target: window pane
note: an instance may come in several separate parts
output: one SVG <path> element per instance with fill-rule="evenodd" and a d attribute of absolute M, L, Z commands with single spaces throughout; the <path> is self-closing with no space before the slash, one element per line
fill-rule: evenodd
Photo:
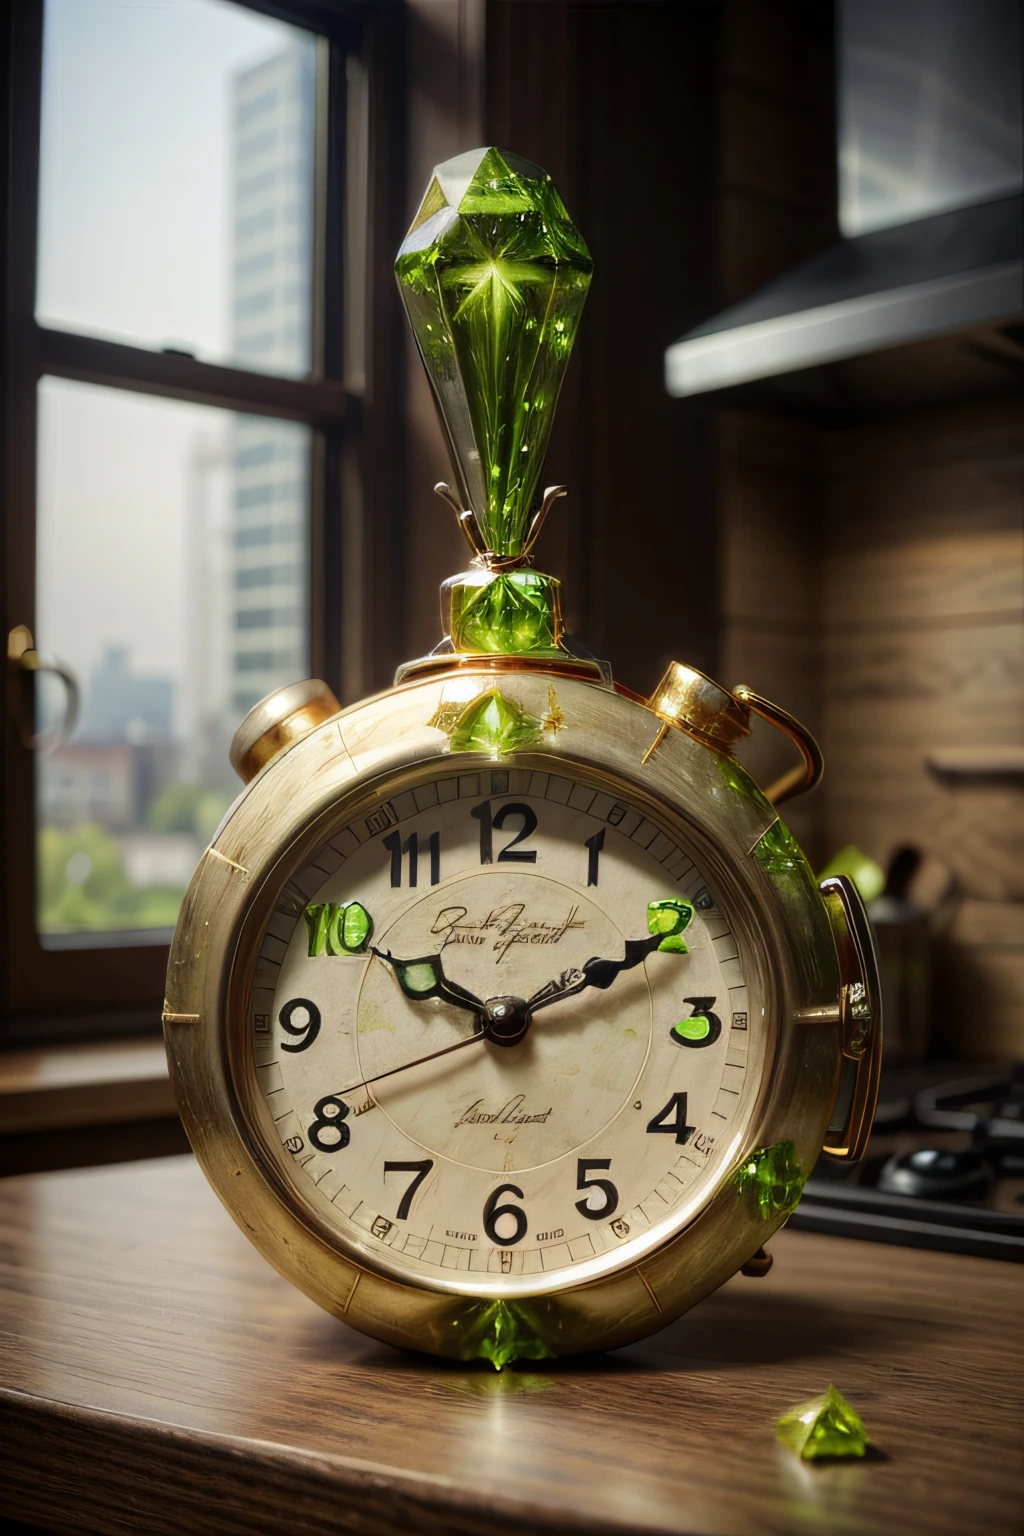
<path fill-rule="evenodd" d="M 228 743 L 242 715 L 269 690 L 308 675 L 308 494 L 310 431 L 303 426 L 50 379 L 40 384 L 37 640 L 41 654 L 67 665 L 79 681 L 83 707 L 71 742 L 38 759 L 39 931 L 51 945 L 88 942 L 85 936 L 171 927 L 196 860 L 240 785 L 227 764 Z M 55 680 L 45 677 L 39 695 L 40 727 L 50 725 L 61 701 Z"/>
<path fill-rule="evenodd" d="M 293 376 L 309 371 L 314 113 L 314 35 L 219 0 L 163 0 L 160 5 L 92 0 L 46 0 L 40 181 L 40 230 L 37 318 L 47 325 Z"/>

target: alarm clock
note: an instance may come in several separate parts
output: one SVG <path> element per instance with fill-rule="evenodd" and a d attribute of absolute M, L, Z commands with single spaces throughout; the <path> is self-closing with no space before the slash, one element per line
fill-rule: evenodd
<path fill-rule="evenodd" d="M 817 884 L 777 805 L 821 777 L 821 754 L 801 724 L 764 698 L 674 662 L 650 698 L 633 692 L 563 634 L 557 581 L 533 568 L 535 541 L 562 488 L 538 489 L 552 415 L 590 281 L 591 257 L 547 174 L 515 155 L 489 147 L 437 166 L 396 263 L 398 283 L 440 410 L 457 485 L 447 488 L 472 558 L 441 590 L 446 634 L 434 652 L 402 667 L 391 690 L 342 710 L 326 685 L 310 679 L 272 693 L 241 722 L 230 755 L 246 786 L 201 859 L 183 903 L 170 955 L 163 1019 L 170 1070 L 186 1132 L 211 1185 L 243 1231 L 277 1270 L 335 1316 L 379 1340 L 452 1358 L 504 1364 L 624 1345 L 662 1327 L 735 1273 L 766 1271 L 765 1243 L 792 1212 L 819 1153 L 850 1160 L 863 1154 L 877 1093 L 882 1028 L 872 935 L 855 888 L 842 877 Z M 733 755 L 755 713 L 783 731 L 798 751 L 799 766 L 763 793 Z"/>

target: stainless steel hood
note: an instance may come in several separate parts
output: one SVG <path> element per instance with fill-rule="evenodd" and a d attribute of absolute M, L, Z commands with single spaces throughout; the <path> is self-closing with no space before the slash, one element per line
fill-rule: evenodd
<path fill-rule="evenodd" d="M 855 370 L 838 386 L 830 365 L 916 346 L 928 372 L 938 354 L 933 344 L 945 338 L 981 337 L 971 349 L 958 348 L 976 374 L 986 358 L 996 377 L 1024 374 L 1024 270 L 1022 266 L 1022 197 L 1015 194 L 846 240 L 690 332 L 665 352 L 665 378 L 669 395 L 685 397 L 733 389 L 776 378 L 783 382 L 781 398 L 813 400 L 829 394 L 820 381 L 830 375 L 831 393 L 848 397 L 867 376 Z M 784 376 L 811 369 L 818 379 L 813 387 L 785 383 Z"/>

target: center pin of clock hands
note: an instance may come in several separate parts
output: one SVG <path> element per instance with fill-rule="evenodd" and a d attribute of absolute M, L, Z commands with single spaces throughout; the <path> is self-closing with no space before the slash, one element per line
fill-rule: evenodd
<path fill-rule="evenodd" d="M 446 976 L 440 954 L 434 954 L 411 960 L 399 960 L 386 951 L 371 946 L 373 954 L 392 970 L 404 994 L 415 1002 L 437 999 L 471 1012 L 475 1015 L 482 1037 L 502 1046 L 516 1045 L 527 1033 L 531 1019 L 529 1008 L 524 999 L 506 994 L 483 1000 Z"/>
<path fill-rule="evenodd" d="M 579 969 L 567 970 L 526 999 L 511 995 L 499 995 L 483 1001 L 445 975 L 440 955 L 434 954 L 411 960 L 397 960 L 388 952 L 371 945 L 371 953 L 393 971 L 404 994 L 413 1001 L 441 1000 L 474 1014 L 478 1028 L 466 1038 L 339 1090 L 339 1097 L 486 1039 L 501 1047 L 519 1044 L 528 1032 L 535 1012 L 593 987 L 606 991 L 621 972 L 635 968 L 659 947 L 661 934 L 639 940 L 626 940 L 623 959 L 591 958 Z"/>

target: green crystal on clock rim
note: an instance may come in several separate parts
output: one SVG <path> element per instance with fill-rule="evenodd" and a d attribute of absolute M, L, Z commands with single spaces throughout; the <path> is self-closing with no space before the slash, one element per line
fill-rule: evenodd
<path fill-rule="evenodd" d="M 827 1458 L 862 1458 L 871 1443 L 862 1420 L 831 1382 L 824 1394 L 794 1407 L 776 1421 L 775 1430 L 778 1439 L 804 1460 Z"/>
<path fill-rule="evenodd" d="M 497 690 L 491 690 L 470 702 L 459 717 L 450 735 L 450 749 L 452 753 L 483 752 L 494 758 L 535 745 L 541 739 L 542 722 L 521 709 Z"/>
<path fill-rule="evenodd" d="M 807 1175 L 797 1159 L 795 1145 L 792 1141 L 782 1141 L 771 1146 L 759 1149 L 746 1158 L 733 1177 L 733 1183 L 740 1196 L 751 1199 L 762 1219 L 768 1221 L 779 1215 L 791 1213 L 799 1202 Z"/>
<path fill-rule="evenodd" d="M 488 549 L 501 556 L 515 556 L 522 548 L 549 438 L 557 398 L 590 282 L 593 263 L 550 178 L 541 168 L 507 151 L 482 147 L 438 165 L 395 263 L 399 289 L 442 415 L 464 504 L 473 510 Z"/>

